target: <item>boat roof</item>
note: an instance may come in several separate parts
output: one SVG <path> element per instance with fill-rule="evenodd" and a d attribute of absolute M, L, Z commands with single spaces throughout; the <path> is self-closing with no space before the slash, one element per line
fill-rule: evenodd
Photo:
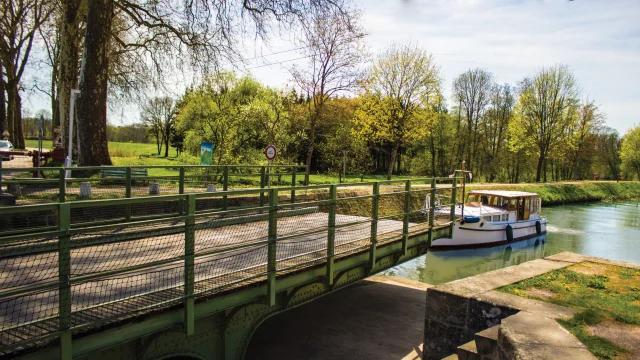
<path fill-rule="evenodd" d="M 538 197 L 538 194 L 529 192 L 516 191 L 496 190 L 469 190 L 469 195 L 473 194 L 477 194 L 491 196 L 497 196 L 510 198 L 513 197 Z"/>

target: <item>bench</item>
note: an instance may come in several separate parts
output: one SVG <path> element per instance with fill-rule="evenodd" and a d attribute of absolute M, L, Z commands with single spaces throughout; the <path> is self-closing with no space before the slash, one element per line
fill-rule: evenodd
<path fill-rule="evenodd" d="M 106 168 L 101 170 L 101 178 L 115 178 L 125 180 L 127 172 L 125 168 Z M 148 173 L 147 169 L 141 168 L 131 168 L 131 176 L 133 181 L 137 177 L 147 177 Z M 145 182 L 148 180 L 144 180 Z"/>

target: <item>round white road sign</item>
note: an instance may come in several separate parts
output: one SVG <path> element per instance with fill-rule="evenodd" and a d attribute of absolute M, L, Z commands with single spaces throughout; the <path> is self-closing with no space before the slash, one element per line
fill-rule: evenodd
<path fill-rule="evenodd" d="M 268 160 L 272 160 L 276 158 L 277 152 L 276 147 L 273 145 L 268 145 L 265 149 L 265 154 Z"/>

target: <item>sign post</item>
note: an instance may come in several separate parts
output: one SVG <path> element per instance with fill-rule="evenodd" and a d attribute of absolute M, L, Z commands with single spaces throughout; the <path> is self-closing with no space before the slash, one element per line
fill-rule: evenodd
<path fill-rule="evenodd" d="M 272 159 L 273 161 L 277 155 L 277 150 L 275 146 L 276 145 L 269 144 L 265 149 L 265 155 L 268 161 L 268 180 L 267 187 L 271 188 L 270 187 L 270 183 L 271 177 L 270 178 L 271 170 L 270 171 Z"/>
<path fill-rule="evenodd" d="M 214 147 L 212 142 L 201 142 L 201 148 L 200 165 L 212 165 L 213 161 L 213 155 Z M 208 185 L 209 179 L 209 167 L 206 167 L 205 174 L 206 177 L 205 184 Z"/>

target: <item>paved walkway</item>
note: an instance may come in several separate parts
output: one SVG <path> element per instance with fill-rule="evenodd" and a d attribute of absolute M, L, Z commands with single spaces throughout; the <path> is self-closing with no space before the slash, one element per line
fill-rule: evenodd
<path fill-rule="evenodd" d="M 312 360 L 319 359 L 415 360 L 421 359 L 423 338 L 426 291 L 429 285 L 404 279 L 384 276 L 374 276 L 351 286 L 270 318 L 261 325 L 253 336 L 247 351 L 245 360 L 305 359 Z"/>

